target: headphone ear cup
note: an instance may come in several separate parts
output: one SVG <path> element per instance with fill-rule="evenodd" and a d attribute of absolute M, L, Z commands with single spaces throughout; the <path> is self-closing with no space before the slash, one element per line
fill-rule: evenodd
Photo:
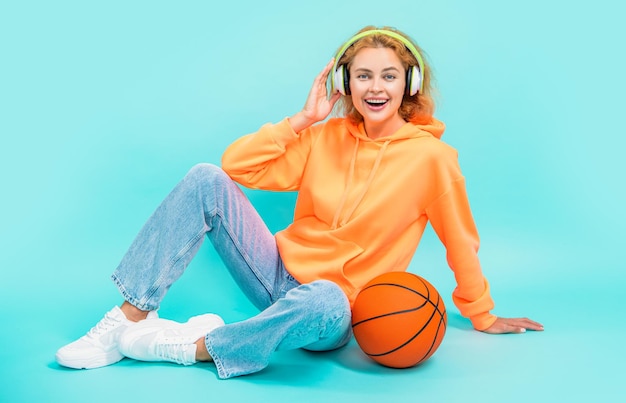
<path fill-rule="evenodd" d="M 333 75 L 333 85 L 335 90 L 343 95 L 346 95 L 346 90 L 344 80 L 344 65 L 340 65 L 342 66 L 338 66 Z"/>
<path fill-rule="evenodd" d="M 412 96 L 418 93 L 421 87 L 421 82 L 422 80 L 420 71 L 417 66 L 411 66 L 407 71 L 406 89 L 406 93 L 411 96 Z"/>
<path fill-rule="evenodd" d="M 344 95 L 349 95 L 351 94 L 349 82 L 350 78 L 349 77 L 349 72 L 346 66 L 342 64 L 343 81 Z"/>

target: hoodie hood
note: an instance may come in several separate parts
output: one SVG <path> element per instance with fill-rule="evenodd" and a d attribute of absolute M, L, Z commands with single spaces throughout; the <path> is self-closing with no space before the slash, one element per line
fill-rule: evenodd
<path fill-rule="evenodd" d="M 394 141 L 401 140 L 424 137 L 433 137 L 440 139 L 446 126 L 441 121 L 431 118 L 431 120 L 425 124 L 417 124 L 408 122 L 391 136 L 383 137 L 373 140 L 367 137 L 363 123 L 356 124 L 348 120 L 344 120 L 351 135 L 355 137 L 355 143 L 349 168 L 347 184 L 335 213 L 331 228 L 334 229 L 344 226 L 350 219 L 357 208 L 364 198 L 374 179 L 384 155 L 390 143 Z M 368 142 L 374 142 L 381 145 L 364 186 L 352 204 L 346 207 L 346 202 L 349 194 L 352 190 L 355 167 L 361 141 Z"/>
<path fill-rule="evenodd" d="M 373 140 L 368 137 L 365 131 L 364 124 L 363 122 L 355 123 L 348 119 L 345 120 L 345 124 L 350 133 L 357 139 L 368 141 L 381 141 L 379 142 L 391 141 L 428 136 L 432 136 L 440 140 L 445 129 L 445 124 L 432 116 L 429 121 L 420 123 L 408 122 L 392 135 Z"/>

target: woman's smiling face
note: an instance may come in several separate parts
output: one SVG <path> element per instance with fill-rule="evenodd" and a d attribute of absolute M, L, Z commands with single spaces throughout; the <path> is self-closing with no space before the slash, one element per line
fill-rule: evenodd
<path fill-rule="evenodd" d="M 370 137 L 378 137 L 391 135 L 406 123 L 398 113 L 405 91 L 406 72 L 399 58 L 393 49 L 387 48 L 362 48 L 355 56 L 350 68 L 350 79 L 349 83 L 352 101 L 355 108 L 363 117 L 366 131 Z"/>

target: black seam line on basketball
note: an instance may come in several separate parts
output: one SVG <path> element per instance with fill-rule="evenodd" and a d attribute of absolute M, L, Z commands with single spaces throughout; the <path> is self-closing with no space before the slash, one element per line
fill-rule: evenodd
<path fill-rule="evenodd" d="M 423 304 L 417 307 L 405 310 L 391 312 L 384 314 L 364 319 L 356 323 L 352 324 L 353 330 L 357 326 L 366 322 L 385 317 L 400 314 L 411 312 L 421 309 L 427 304 L 428 304 L 434 307 L 434 311 L 440 314 L 441 317 L 443 318 L 446 313 L 445 308 L 442 312 L 438 306 L 441 297 L 440 296 L 436 304 L 432 303 L 432 301 L 428 300 Z M 443 326 L 446 326 L 445 322 Z"/>
<path fill-rule="evenodd" d="M 428 350 L 420 359 L 414 362 L 418 363 L 424 360 L 424 358 L 429 356 L 434 347 L 440 332 L 441 328 L 441 324 L 444 323 L 441 319 L 438 324 L 437 330 L 434 337 L 432 342 Z M 365 353 L 369 356 L 372 357 L 376 357 L 381 356 L 392 353 L 410 343 L 413 339 L 419 335 L 419 333 L 413 337 L 413 338 L 397 348 L 385 353 L 377 354 L 373 354 Z"/>
<path fill-rule="evenodd" d="M 415 334 L 411 338 L 401 345 L 387 352 L 376 354 L 371 354 L 366 352 L 367 356 L 376 357 L 386 355 L 394 352 L 402 348 L 408 344 L 418 336 L 429 325 L 435 314 L 435 313 L 439 313 L 440 318 L 435 335 L 435 340 L 436 340 L 440 327 L 443 322 L 445 327 L 445 322 L 443 319 L 445 312 L 442 314 L 438 307 L 438 305 L 441 300 L 441 295 L 438 295 L 437 305 L 431 303 L 435 308 L 432 313 L 430 318 L 428 320 L 419 331 Z M 428 356 L 427 352 L 417 363 L 424 359 L 423 358 Z M 434 340 L 429 349 L 430 352 L 434 344 Z M 421 278 L 420 281 L 425 285 Z M 426 288 L 428 291 L 429 289 L 427 286 Z M 430 302 L 430 299 L 427 300 Z"/>
<path fill-rule="evenodd" d="M 430 299 L 430 289 L 427 285 L 423 279 L 419 278 L 419 280 L 425 287 L 428 291 L 428 294 L 426 295 L 406 286 L 401 285 L 393 283 L 379 283 L 371 285 L 363 289 L 362 291 L 375 287 L 380 286 L 392 286 L 396 287 L 403 288 L 424 298 L 425 300 L 424 304 L 412 309 L 401 311 L 393 312 L 362 320 L 352 325 L 352 329 L 353 328 L 365 322 L 376 319 L 397 314 L 410 312 L 419 309 L 423 308 L 424 305 L 430 303 L 441 316 L 445 315 L 445 308 L 443 312 L 439 309 L 439 303 L 441 300 L 440 294 L 435 305 Z"/>
<path fill-rule="evenodd" d="M 429 294 L 425 295 L 409 287 L 393 283 L 377 283 L 364 288 L 361 292 L 374 287 L 381 286 L 391 286 L 395 287 L 402 288 L 420 296 L 425 300 L 423 304 L 414 308 L 407 310 L 399 311 L 388 313 L 374 317 L 369 318 L 356 323 L 352 325 L 353 328 L 358 325 L 365 322 L 376 319 L 397 314 L 410 312 L 419 309 L 423 308 L 429 301 Z M 428 287 L 425 288 L 428 289 Z"/>
<path fill-rule="evenodd" d="M 445 308 L 442 313 L 439 307 L 439 303 L 442 300 L 441 295 L 438 295 L 438 300 L 433 305 L 432 301 L 429 300 L 428 302 L 430 302 L 433 306 L 436 312 L 438 312 L 440 315 L 441 321 L 443 321 L 443 319 L 446 314 Z M 447 326 L 444 320 L 444 327 L 448 327 Z"/>
<path fill-rule="evenodd" d="M 390 312 L 380 315 L 372 317 L 365 319 L 353 324 L 352 326 L 353 328 L 361 324 L 372 320 L 379 319 L 384 317 L 416 311 L 422 308 L 427 304 L 425 303 L 417 307 L 405 310 Z"/>
<path fill-rule="evenodd" d="M 442 299 L 440 294 L 438 293 L 437 292 L 438 299 L 436 303 L 437 304 L 432 304 L 432 302 L 430 299 L 430 289 L 426 283 L 426 281 L 422 278 L 418 276 L 418 280 L 423 284 L 428 291 L 428 302 L 429 302 L 434 306 L 435 310 L 439 313 L 441 318 L 440 322 L 442 321 L 445 314 L 445 308 L 443 312 L 440 311 L 439 307 L 439 303 Z M 447 326 L 444 320 L 444 326 L 447 327 Z"/>
<path fill-rule="evenodd" d="M 428 320 L 417 333 L 416 333 L 408 340 L 399 346 L 389 351 L 382 353 L 375 354 L 371 354 L 366 352 L 366 354 L 372 357 L 376 357 L 386 355 L 394 352 L 402 348 L 408 344 L 418 336 L 419 336 L 424 329 L 429 325 L 437 310 L 433 310 L 433 312 Z M 426 355 L 422 356 L 425 357 Z"/>
<path fill-rule="evenodd" d="M 430 347 L 428 351 L 425 356 L 426 357 L 428 356 L 434 347 L 436 341 L 440 331 L 442 323 L 444 324 L 444 329 L 445 327 L 445 321 L 443 321 L 443 317 L 442 316 L 438 324 L 437 330 L 434 337 Z M 445 328 L 444 331 L 445 333 Z"/>
<path fill-rule="evenodd" d="M 420 278 L 419 280 L 420 280 L 428 292 L 426 296 L 424 294 L 409 287 L 403 285 L 392 283 L 379 283 L 371 285 L 365 288 L 360 292 L 362 292 L 371 288 L 379 286 L 391 286 L 405 289 L 424 298 L 425 300 L 430 301 L 430 289 L 426 283 Z"/>
<path fill-rule="evenodd" d="M 379 283 L 368 286 L 361 291 L 362 292 L 371 288 L 381 286 L 391 286 L 401 288 L 403 288 L 411 292 L 426 298 L 430 295 L 429 294 L 426 296 L 419 292 L 409 287 L 403 285 L 392 283 Z"/>

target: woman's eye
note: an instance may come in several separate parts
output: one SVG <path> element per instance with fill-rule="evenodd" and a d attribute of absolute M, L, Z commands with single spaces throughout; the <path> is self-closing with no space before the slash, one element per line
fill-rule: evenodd
<path fill-rule="evenodd" d="M 384 76 L 385 79 L 389 81 L 394 80 L 396 78 L 395 75 L 391 74 L 388 74 Z"/>
<path fill-rule="evenodd" d="M 364 80 L 368 78 L 368 75 L 363 73 L 364 74 L 361 74 L 357 75 L 357 79 L 362 80 Z"/>

